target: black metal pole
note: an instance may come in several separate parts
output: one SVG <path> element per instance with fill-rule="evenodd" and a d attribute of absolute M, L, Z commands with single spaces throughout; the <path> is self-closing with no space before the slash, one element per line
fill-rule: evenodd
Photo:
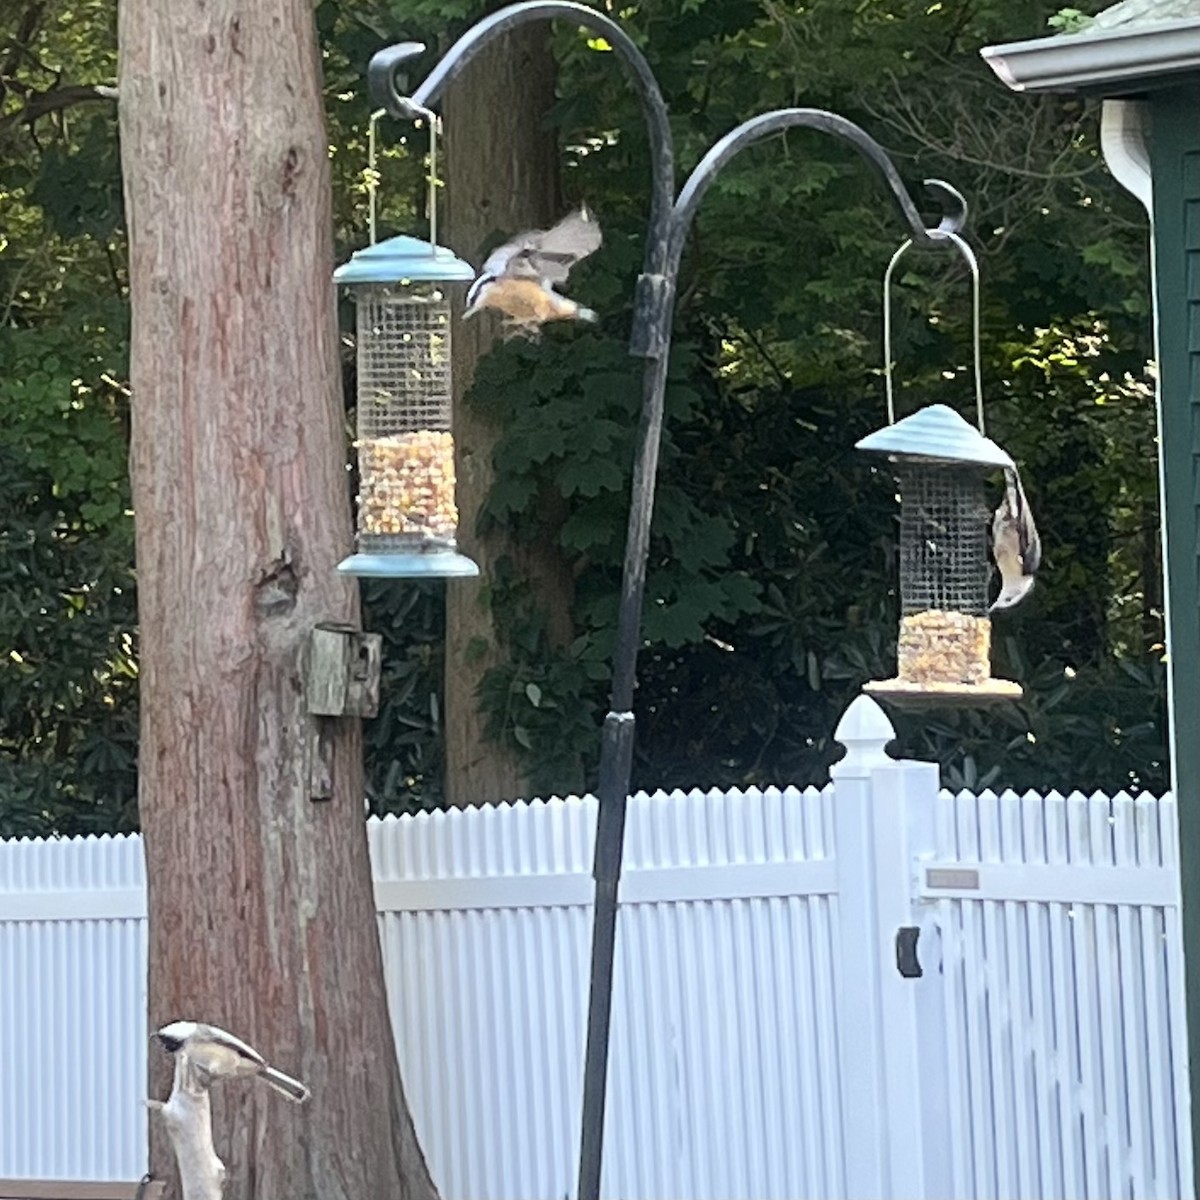
<path fill-rule="evenodd" d="M 531 0 L 501 10 L 475 25 L 450 49 L 419 88 L 408 97 L 396 86 L 397 71 L 425 48 L 414 42 L 383 49 L 372 58 L 368 73 L 372 100 L 395 116 L 424 116 L 458 72 L 492 37 L 531 20 L 563 18 L 602 33 L 632 70 L 649 127 L 652 162 L 652 199 L 643 272 L 637 283 L 630 352 L 645 359 L 642 411 L 634 466 L 609 710 L 603 725 L 597 790 L 598 808 L 593 874 L 595 885 L 588 1016 L 582 1099 L 580 1161 L 577 1200 L 599 1200 L 601 1178 L 618 893 L 635 732 L 633 708 L 643 600 L 678 268 L 686 237 L 699 202 L 715 176 L 738 151 L 755 142 L 789 128 L 808 127 L 849 141 L 879 172 L 900 209 L 914 243 L 953 245 L 943 234 L 960 232 L 966 219 L 966 204 L 956 189 L 938 179 L 924 181 L 944 209 L 937 229 L 927 229 L 891 160 L 881 146 L 855 124 L 835 114 L 815 109 L 783 109 L 750 119 L 718 141 L 695 168 L 675 200 L 674 158 L 667 111 L 657 84 L 643 55 L 620 27 L 598 11 L 567 0 Z"/>

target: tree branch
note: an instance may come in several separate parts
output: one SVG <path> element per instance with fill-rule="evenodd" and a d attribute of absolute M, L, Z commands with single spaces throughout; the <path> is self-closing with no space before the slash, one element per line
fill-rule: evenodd
<path fill-rule="evenodd" d="M 23 54 L 27 52 L 28 47 L 37 31 L 47 7 L 47 0 L 37 0 L 26 9 L 22 17 L 18 30 L 10 41 L 4 62 L 0 66 L 0 96 L 8 88 L 6 83 L 14 73 Z"/>
<path fill-rule="evenodd" d="M 0 134 L 22 124 L 31 126 L 41 117 L 64 110 L 79 104 L 100 101 L 115 102 L 118 95 L 117 88 L 104 85 L 68 85 L 31 94 L 24 107 L 0 120 Z"/>

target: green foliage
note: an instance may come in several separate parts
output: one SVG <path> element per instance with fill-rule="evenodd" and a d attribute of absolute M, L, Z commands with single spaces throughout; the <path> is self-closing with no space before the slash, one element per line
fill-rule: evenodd
<path fill-rule="evenodd" d="M 1093 114 L 1076 103 L 1007 97 L 978 60 L 977 48 L 1046 19 L 1040 6 L 846 5 L 821 0 L 804 8 L 646 2 L 621 14 L 667 91 L 683 167 L 749 112 L 791 104 L 824 105 L 859 121 L 890 147 L 916 194 L 921 177 L 950 178 L 969 196 L 985 273 L 984 357 L 991 430 L 1024 465 L 1046 540 L 1046 564 L 1033 601 L 997 626 L 997 668 L 1028 683 L 1027 701 L 996 711 L 899 716 L 903 748 L 941 761 L 947 780 L 1100 787 L 1164 786 L 1162 642 L 1152 394 L 1145 379 L 1149 332 L 1144 223 L 1100 166 Z M 728 167 L 706 198 L 685 262 L 676 335 L 688 343 L 680 378 L 697 400 L 669 416 L 657 505 L 640 674 L 637 781 L 646 786 L 818 778 L 838 752 L 829 737 L 839 714 L 865 680 L 894 674 L 894 505 L 890 483 L 852 452 L 854 440 L 883 421 L 879 384 L 879 276 L 903 233 L 878 182 L 841 142 L 800 131 L 756 148 Z M 640 115 L 617 65 L 588 38 L 567 29 L 558 36 L 564 98 L 557 111 L 572 187 L 601 213 L 607 246 L 571 287 L 606 314 L 605 333 L 499 351 L 478 378 L 472 402 L 490 407 L 504 427 L 488 518 L 561 547 L 577 577 L 572 645 L 556 653 L 540 635 L 546 614 L 506 576 L 493 591 L 512 660 L 484 685 L 492 732 L 522 751 L 539 790 L 565 790 L 593 777 L 629 484 L 629 451 L 606 458 L 622 412 L 639 394 L 636 368 L 614 369 L 609 339 L 624 340 L 645 204 L 646 143 Z M 967 293 L 960 266 L 930 255 L 911 255 L 899 284 L 897 331 L 904 410 L 936 399 L 967 409 L 970 373 Z M 704 556 L 694 559 L 663 535 L 683 511 Z"/>
<path fill-rule="evenodd" d="M 487 674 L 482 691 L 492 737 L 510 738 L 526 755 L 534 788 L 576 791 L 585 785 L 584 765 L 593 759 L 600 685 L 608 679 L 624 545 L 630 469 L 640 406 L 641 363 L 629 356 L 624 338 L 579 338 L 555 331 L 536 346 L 509 343 L 480 364 L 470 401 L 488 412 L 502 431 L 494 456 L 498 480 L 481 518 L 482 526 L 502 525 L 520 542 L 554 539 L 572 561 L 575 587 L 572 617 L 576 635 L 566 647 L 555 646 L 547 634 L 547 615 L 510 562 L 503 561 L 489 594 L 500 628 L 507 631 L 507 661 Z M 734 523 L 724 505 L 693 486 L 673 428 L 688 423 L 709 399 L 694 384 L 712 389 L 694 345 L 679 341 L 670 361 L 665 406 L 666 420 L 642 633 L 649 644 L 677 648 L 702 641 L 712 621 L 733 623 L 759 610 L 758 587 L 733 565 Z"/>
<path fill-rule="evenodd" d="M 95 832 L 135 828 L 136 693 L 135 616 L 131 518 L 125 468 L 125 402 L 119 388 L 106 381 L 110 359 L 121 348 L 121 332 L 88 325 L 31 331 L 0 343 L 0 421 L 9 436 L 0 447 L 0 506 L 7 515 L 0 543 L 0 833 Z"/>
<path fill-rule="evenodd" d="M 1072 34 L 1080 32 L 1092 24 L 1094 18 L 1075 8 L 1067 7 L 1059 10 L 1047 20 L 1047 25 L 1058 33 L 1063 34 Z"/>
<path fill-rule="evenodd" d="M 437 806 L 443 771 L 440 686 L 445 631 L 443 589 L 438 583 L 412 582 L 400 588 L 390 581 L 368 580 L 363 584 L 364 626 L 382 635 L 384 644 L 380 710 L 376 718 L 364 726 L 368 793 L 374 813 L 385 813 Z"/>
<path fill-rule="evenodd" d="M 858 122 L 889 148 L 915 196 L 928 176 L 950 179 L 971 199 L 970 237 L 984 264 L 984 362 L 990 432 L 1022 463 L 1045 538 L 1045 565 L 1031 601 L 995 624 L 996 670 L 1026 682 L 1026 700 L 988 710 L 899 714 L 900 749 L 937 760 L 953 786 L 1165 786 L 1163 638 L 1144 218 L 1101 168 L 1094 108 L 1083 101 L 1008 95 L 977 57 L 980 44 L 1080 26 L 1084 13 L 1030 0 L 963 5 L 825 0 L 788 8 L 755 0 L 650 0 L 621 9 L 621 22 L 648 55 L 670 105 L 682 176 L 716 138 L 753 112 L 793 104 L 828 107 Z M 855 439 L 882 422 L 879 285 L 884 265 L 905 233 L 877 177 L 840 141 L 796 131 L 741 155 L 707 194 L 685 256 L 652 542 L 639 677 L 637 782 L 645 787 L 817 779 L 837 754 L 830 731 L 861 682 L 894 672 L 894 503 L 890 481 L 852 450 Z M 27 126 L 19 118 L 30 97 L 64 84 L 111 84 L 115 78 L 115 0 L 24 1 L 0 18 L 0 418 L 12 433 L 0 449 L 0 833 L 126 829 L 134 822 L 136 706 L 132 540 L 125 475 L 124 248 L 114 112 L 103 103 L 58 110 Z M 505 344 L 481 365 L 471 399 L 497 421 L 496 484 L 480 521 L 510 530 L 516 543 L 564 555 L 573 583 L 567 637 L 517 560 L 503 560 L 486 586 L 504 645 L 481 691 L 491 737 L 515 749 L 541 793 L 591 785 L 607 694 L 642 368 L 626 352 L 632 288 L 641 260 L 647 198 L 647 142 L 643 118 L 617 58 L 594 39 L 559 25 L 560 101 L 554 112 L 571 199 L 588 199 L 605 225 L 605 248 L 572 277 L 572 292 L 605 315 L 601 330 L 551 330 L 539 345 Z M 383 711 L 367 728 L 368 786 L 377 811 L 439 804 L 444 585 L 366 587 L 365 622 L 385 635 Z M 365 242 L 369 183 L 365 64 L 379 44 L 412 37 L 432 46 L 413 78 L 482 10 L 474 1 L 319 0 L 314 9 L 323 52 L 339 258 Z M 968 411 L 971 379 L 966 278 L 949 257 L 912 253 L 897 282 L 896 341 L 903 412 L 937 399 Z M 423 231 L 425 132 L 386 118 L 378 126 L 379 233 Z"/>
<path fill-rule="evenodd" d="M 128 410 L 123 380 L 127 344 L 120 195 L 114 114 L 109 103 L 51 112 L 31 126 L 19 121 L 24 102 L 56 88 L 65 70 L 72 84 L 111 84 L 115 71 L 115 10 L 99 2 L 15 7 L 0 20 L 0 209 L 6 214 L 0 246 L 0 498 L 0 835 L 126 830 L 136 827 L 136 677 L 133 542 L 126 467 Z"/>

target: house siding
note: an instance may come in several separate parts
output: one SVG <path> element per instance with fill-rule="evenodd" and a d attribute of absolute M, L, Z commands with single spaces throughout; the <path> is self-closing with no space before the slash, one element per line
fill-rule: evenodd
<path fill-rule="evenodd" d="M 1200 79 L 1152 94 L 1152 164 L 1154 180 L 1154 236 L 1160 412 L 1168 634 L 1173 786 L 1178 800 L 1188 1022 L 1194 1142 L 1200 1144 L 1200 988 Z"/>

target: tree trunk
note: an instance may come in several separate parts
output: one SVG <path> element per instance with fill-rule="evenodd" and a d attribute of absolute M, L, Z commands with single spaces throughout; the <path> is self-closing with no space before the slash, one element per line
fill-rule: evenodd
<path fill-rule="evenodd" d="M 506 658 L 488 604 L 488 582 L 498 561 L 509 557 L 549 612 L 552 639 L 569 640 L 573 580 L 563 557 L 554 545 L 522 546 L 500 529 L 478 537 L 474 526 L 494 480 L 493 452 L 499 432 L 492 419 L 463 403 L 478 361 L 491 347 L 499 330 L 496 318 L 486 314 L 456 325 L 453 353 L 460 546 L 481 565 L 481 577 L 448 585 L 445 702 L 447 800 L 455 806 L 523 797 L 526 785 L 512 747 L 486 740 L 483 733 L 486 720 L 476 692 L 485 673 Z M 561 216 L 557 138 L 544 122 L 555 100 L 555 71 L 548 24 L 536 24 L 513 30 L 478 56 L 448 91 L 444 106 L 447 239 L 455 250 L 478 266 L 497 240 L 526 229 L 544 227 Z"/>
<path fill-rule="evenodd" d="M 365 834 L 360 729 L 356 719 L 327 720 L 331 801 L 311 800 L 309 749 L 317 726 L 305 710 L 302 670 L 308 634 L 319 621 L 358 623 L 357 584 L 334 573 L 352 543 L 333 292 L 330 179 L 311 3 L 306 0 L 122 0 L 119 15 L 121 136 L 131 256 L 133 425 L 131 463 L 136 521 L 141 657 L 140 815 L 146 841 L 150 919 L 149 1015 L 155 1027 L 172 1018 L 204 1020 L 235 1030 L 312 1088 L 312 1102 L 296 1108 L 262 1088 L 221 1089 L 214 1100 L 216 1147 L 228 1165 L 227 1200 L 364 1200 L 436 1196 L 404 1102 L 387 1010 Z M 152 1166 L 167 1174 L 170 1151 L 160 1133 L 152 1146 Z M 155 1055 L 153 1095 L 166 1083 L 169 1061 Z"/>

